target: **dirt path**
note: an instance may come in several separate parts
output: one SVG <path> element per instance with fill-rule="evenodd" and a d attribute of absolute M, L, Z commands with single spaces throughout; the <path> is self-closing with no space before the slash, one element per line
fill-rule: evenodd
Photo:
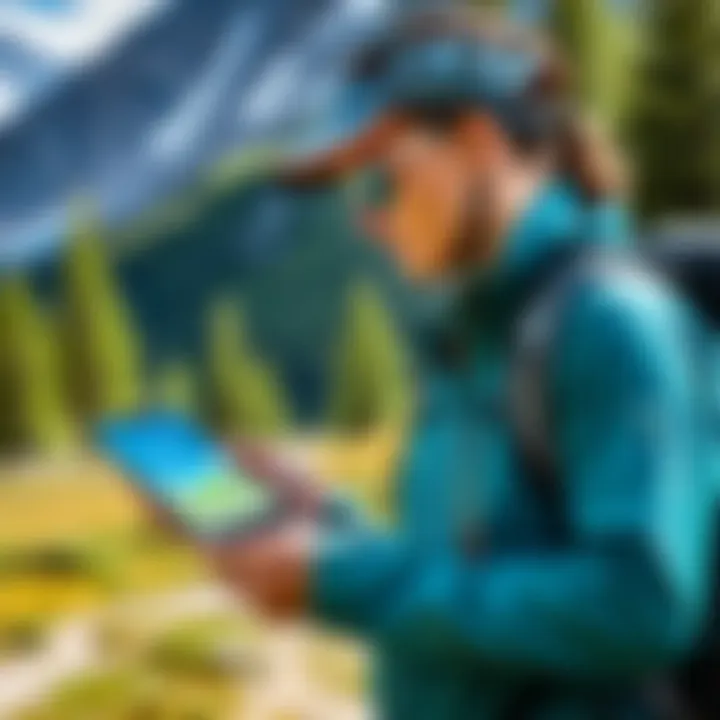
<path fill-rule="evenodd" d="M 281 717 L 292 717 L 301 720 L 369 720 L 369 716 L 364 708 L 360 698 L 346 697 L 341 694 L 330 693 L 327 688 L 323 688 L 308 670 L 307 663 L 308 648 L 314 642 L 309 629 L 300 627 L 271 633 L 261 651 L 273 660 L 268 665 L 268 669 L 261 679 L 251 684 L 242 702 L 242 711 L 235 716 L 234 720 L 274 720 Z"/>
<path fill-rule="evenodd" d="M 39 701 L 47 694 L 67 680 L 87 670 L 100 661 L 93 643 L 93 623 L 86 618 L 67 623 L 52 633 L 45 650 L 41 656 L 0 665 L 0 718 L 12 718 L 14 714 Z"/>
<path fill-rule="evenodd" d="M 42 652 L 26 659 L 0 664 L 0 719 L 12 718 L 16 713 L 37 703 L 65 682 L 102 664 L 105 660 L 97 642 L 98 628 L 105 610 L 97 613 L 72 619 L 65 622 L 52 631 Z M 213 588 L 201 587 L 168 594 L 138 598 L 118 604 L 113 610 L 155 615 L 165 623 L 171 623 L 229 607 L 230 600 L 225 594 Z"/>
<path fill-rule="evenodd" d="M 212 587 L 199 587 L 173 593 L 135 598 L 94 614 L 69 620 L 56 628 L 51 634 L 42 653 L 26 659 L 0 664 L 0 720 L 10 720 L 18 713 L 36 704 L 67 682 L 104 664 L 107 660 L 97 642 L 101 620 L 109 611 L 141 616 L 144 621 L 150 621 L 155 629 L 198 616 L 235 609 L 242 611 L 242 605 L 222 591 Z M 280 717 L 295 717 L 299 720 L 368 720 L 360 699 L 335 694 L 323 687 L 308 669 L 309 648 L 318 641 L 308 628 L 298 627 L 279 630 L 269 630 L 257 648 L 263 671 L 243 684 L 242 707 L 232 720 L 275 720 Z"/>

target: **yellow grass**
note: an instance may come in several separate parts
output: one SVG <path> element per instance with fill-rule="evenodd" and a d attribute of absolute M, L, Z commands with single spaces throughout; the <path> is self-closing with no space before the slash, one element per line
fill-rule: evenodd
<path fill-rule="evenodd" d="M 403 440 L 403 433 L 394 427 L 385 427 L 359 437 L 334 438 L 330 441 L 318 445 L 315 464 L 321 476 L 327 481 L 344 490 L 377 515 L 383 518 L 389 518 L 393 512 L 393 485 L 391 479 L 394 475 L 401 456 Z"/>
<path fill-rule="evenodd" d="M 128 589 L 139 592 L 149 591 L 168 586 L 190 584 L 196 582 L 206 571 L 199 558 L 189 549 L 170 544 L 157 547 L 148 552 L 137 551 L 124 566 L 122 576 L 122 586 Z"/>
<path fill-rule="evenodd" d="M 138 527 L 144 516 L 137 501 L 118 476 L 103 464 L 91 459 L 80 459 L 61 463 L 49 461 L 26 467 L 8 467 L 0 470 L 0 552 L 50 544 L 61 541 L 66 543 L 85 538 L 111 535 Z"/>
<path fill-rule="evenodd" d="M 65 579 L 38 577 L 21 577 L 0 580 L 0 632 L 4 627 L 22 622 L 74 613 L 93 606 L 103 599 L 103 593 L 90 582 L 80 579 Z"/>
<path fill-rule="evenodd" d="M 0 551 L 113 535 L 141 527 L 146 521 L 146 515 L 125 482 L 104 464 L 91 458 L 62 462 L 37 462 L 32 466 L 0 468 Z M 327 483 L 342 487 L 364 499 L 384 505 L 390 475 L 397 461 L 401 435 L 394 429 L 382 429 L 360 437 L 303 439 L 279 442 L 280 450 L 303 448 L 307 463 Z"/>
<path fill-rule="evenodd" d="M 186 720 L 190 718 L 218 718 L 229 717 L 229 709 L 237 705 L 240 698 L 238 691 L 230 682 L 149 674 L 145 668 L 124 668 L 119 670 L 96 674 L 69 684 L 37 707 L 19 716 L 24 720 L 122 720 L 160 718 L 164 720 Z"/>
<path fill-rule="evenodd" d="M 158 542 L 132 547 L 132 539 L 147 531 L 147 515 L 124 481 L 105 465 L 90 457 L 61 463 L 48 461 L 0 468 L 0 559 L 79 544 L 83 548 L 99 549 L 106 538 L 127 537 L 130 542 L 117 561 L 117 592 L 143 591 L 196 582 L 204 572 L 202 565 L 192 553 L 178 546 Z M 361 437 L 300 439 L 278 443 L 280 452 L 302 452 L 304 462 L 325 482 L 342 488 L 383 515 L 388 513 L 388 479 L 397 460 L 401 435 L 394 430 L 380 430 Z M 70 574 L 66 577 L 14 576 L 0 573 L 0 627 L 29 618 L 52 617 L 81 610 L 105 601 L 113 588 L 105 587 L 97 577 Z"/>
<path fill-rule="evenodd" d="M 343 695 L 349 698 L 360 697 L 367 687 L 366 668 L 363 655 L 359 651 L 357 646 L 345 639 L 323 634 L 314 638 L 308 645 L 306 660 L 310 677 L 320 687 L 334 694 Z"/>

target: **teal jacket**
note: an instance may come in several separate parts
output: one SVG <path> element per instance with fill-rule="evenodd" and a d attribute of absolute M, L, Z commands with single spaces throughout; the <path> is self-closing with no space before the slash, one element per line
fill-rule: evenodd
<path fill-rule="evenodd" d="M 364 638 L 376 652 L 375 690 L 379 716 L 391 720 L 441 720 L 533 718 L 648 718 L 641 688 L 669 667 L 677 664 L 694 644 L 709 610 L 714 493 L 709 471 L 709 403 L 697 389 L 697 349 L 710 340 L 688 306 L 658 283 L 635 276 L 613 283 L 598 277 L 579 284 L 564 310 L 547 368 L 552 440 L 559 469 L 567 537 L 559 543 L 517 445 L 506 403 L 517 318 L 535 274 L 552 252 L 574 243 L 625 244 L 629 235 L 618 207 L 587 208 L 568 185 L 557 182 L 544 189 L 513 229 L 496 266 L 473 280 L 471 312 L 459 306 L 444 318 L 448 325 L 463 317 L 464 362 L 428 361 L 420 406 L 398 484 L 398 526 L 392 531 L 370 529 L 327 532 L 318 551 L 313 572 L 313 612 L 321 621 Z M 464 552 L 466 528 L 481 528 L 479 554 Z"/>

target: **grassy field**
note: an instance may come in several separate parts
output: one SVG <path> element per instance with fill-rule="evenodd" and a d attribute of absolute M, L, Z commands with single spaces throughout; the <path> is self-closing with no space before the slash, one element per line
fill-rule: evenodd
<path fill-rule="evenodd" d="M 191 675 L 166 673 L 149 666 L 139 664 L 97 673 L 70 683 L 38 706 L 20 715 L 19 720 L 173 720 L 211 720 L 242 712 L 240 695 L 232 678 L 216 677 L 195 677 Z"/>
<path fill-rule="evenodd" d="M 57 544 L 63 545 L 114 538 L 139 532 L 146 526 L 146 518 L 139 503 L 122 480 L 104 464 L 92 458 L 81 458 L 65 461 L 36 461 L 31 463 L 0 466 L 0 571 L 4 556 Z M 398 433 L 392 430 L 383 430 L 358 438 L 304 438 L 280 442 L 280 451 L 290 456 L 300 456 L 303 464 L 310 466 L 321 481 L 341 488 L 382 515 L 387 511 L 387 478 L 395 464 L 398 450 Z"/>
<path fill-rule="evenodd" d="M 0 470 L 0 552 L 21 551 L 60 542 L 65 543 L 115 535 L 135 531 L 142 522 L 142 514 L 135 499 L 118 477 L 103 464 L 90 458 L 10 464 Z"/>
<path fill-rule="evenodd" d="M 172 542 L 152 529 L 142 508 L 122 480 L 103 464 L 90 457 L 63 461 L 22 463 L 0 467 L 0 663 L 41 652 L 50 630 L 71 617 L 102 613 L 129 598 L 209 583 L 202 564 L 188 548 Z M 215 652 L 220 638 L 249 637 L 248 620 L 237 614 L 232 618 L 209 618 L 198 624 L 180 624 L 160 634 L 152 619 L 119 622 L 104 618 L 100 634 L 112 666 L 85 677 L 78 677 L 21 718 L 28 720 L 171 718 L 222 720 L 245 717 L 240 710 L 243 683 L 217 663 Z M 312 469 L 320 481 L 339 488 L 383 518 L 389 514 L 387 479 L 397 459 L 399 433 L 381 431 L 359 438 L 306 438 L 281 442 L 281 452 Z M 302 645 L 302 662 L 306 676 L 344 695 L 359 693 L 361 672 L 354 652 L 334 647 L 331 642 L 314 638 Z"/>

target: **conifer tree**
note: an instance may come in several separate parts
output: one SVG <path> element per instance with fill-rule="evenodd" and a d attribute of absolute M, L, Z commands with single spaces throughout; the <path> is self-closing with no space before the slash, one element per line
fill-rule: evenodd
<path fill-rule="evenodd" d="M 67 249 L 63 266 L 63 302 L 64 340 L 66 351 L 66 368 L 74 402 L 84 418 L 93 418 L 112 413 L 129 411 L 137 407 L 142 398 L 143 384 L 143 372 L 139 342 L 134 330 L 128 309 L 116 282 L 111 264 L 98 227 L 85 216 L 80 218 L 73 238 Z"/>
<path fill-rule="evenodd" d="M 182 361 L 176 360 L 168 363 L 161 367 L 157 373 L 155 379 L 153 396 L 156 403 L 162 407 L 178 411 L 191 416 L 197 412 L 197 383 L 191 365 Z"/>
<path fill-rule="evenodd" d="M 63 389 L 63 380 L 58 354 L 58 344 L 49 319 L 39 308 L 24 277 L 16 276 L 5 281 L 0 289 L 0 335 L 2 339 L 2 352 L 3 436 L 4 444 L 13 449 L 34 450 L 42 453 L 68 450 L 76 444 L 78 435 Z"/>
<path fill-rule="evenodd" d="M 348 430 L 358 430 L 385 423 L 401 423 L 405 420 L 410 404 L 410 391 L 407 362 L 399 339 L 388 312 L 372 283 L 362 282 L 350 289 L 345 319 L 335 364 L 330 394 L 330 419 L 334 426 Z"/>
<path fill-rule="evenodd" d="M 241 309 L 230 299 L 222 299 L 212 306 L 208 319 L 208 336 L 207 340 L 212 412 L 220 428 L 227 432 L 253 435 L 275 434 L 286 430 L 290 421 L 290 414 L 280 382 L 268 366 L 262 362 L 250 344 Z"/>
<path fill-rule="evenodd" d="M 636 150 L 635 160 L 641 209 L 649 216 L 665 213 L 703 213 L 717 210 L 720 206 L 720 43 L 720 4 L 706 0 L 655 0 L 645 6 L 646 47 L 640 71 L 632 132 L 632 145 Z"/>
<path fill-rule="evenodd" d="M 622 132 L 627 117 L 629 97 L 634 90 L 633 76 L 631 69 L 637 45 L 636 26 L 629 11 L 624 12 L 607 0 L 551 0 L 549 16 L 550 33 L 568 59 L 578 99 L 585 110 L 593 114 L 613 131 Z"/>

